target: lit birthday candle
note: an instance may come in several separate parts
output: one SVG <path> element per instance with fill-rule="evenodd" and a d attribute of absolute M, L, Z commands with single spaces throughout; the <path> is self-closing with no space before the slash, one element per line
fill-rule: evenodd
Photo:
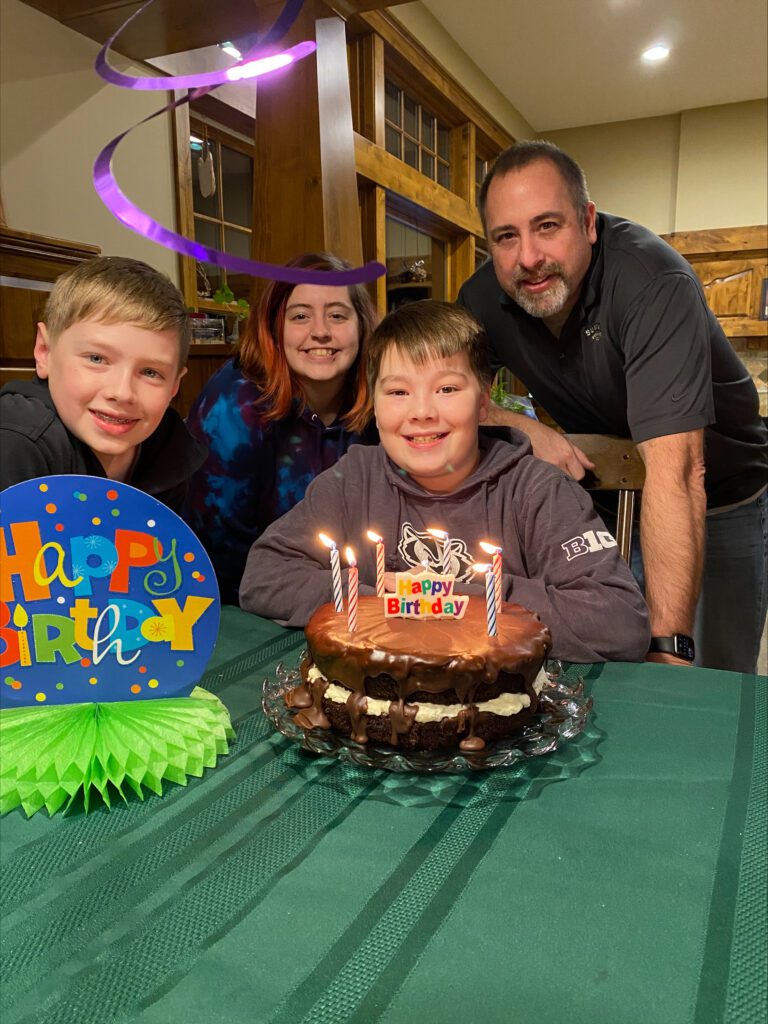
<path fill-rule="evenodd" d="M 319 538 L 322 543 L 330 549 L 330 558 L 332 578 L 332 583 L 333 599 L 336 612 L 341 613 L 343 610 L 343 601 L 340 562 L 338 549 L 335 542 L 325 534 L 320 533 Z"/>
<path fill-rule="evenodd" d="M 493 556 L 491 566 L 494 577 L 496 609 L 497 615 L 501 614 L 502 598 L 502 549 L 499 547 L 488 542 L 481 541 L 480 546 L 486 553 Z"/>
<path fill-rule="evenodd" d="M 29 617 L 26 611 L 22 606 L 17 604 L 13 614 L 13 623 L 18 629 L 18 640 L 20 660 L 19 661 L 20 666 L 25 667 L 31 665 L 31 659 L 29 645 L 27 635 L 24 627 L 28 625 Z"/>
<path fill-rule="evenodd" d="M 490 564 L 476 564 L 472 567 L 474 572 L 480 572 L 485 573 L 486 603 L 487 619 L 487 631 L 489 636 L 493 637 L 497 636 L 497 625 L 496 604 L 494 575 Z"/>
<path fill-rule="evenodd" d="M 349 567 L 348 582 L 348 630 L 350 633 L 355 631 L 357 627 L 358 599 L 359 583 L 359 573 L 353 550 L 349 547 L 345 547 L 345 556 Z"/>
<path fill-rule="evenodd" d="M 442 541 L 442 574 L 447 575 L 450 570 L 450 564 L 451 544 L 449 534 L 445 531 L 437 529 L 428 529 L 427 532 Z"/>
<path fill-rule="evenodd" d="M 377 597 L 383 597 L 385 592 L 384 576 L 385 572 L 385 555 L 383 538 L 369 530 L 366 536 L 375 543 L 376 573 L 376 593 Z"/>

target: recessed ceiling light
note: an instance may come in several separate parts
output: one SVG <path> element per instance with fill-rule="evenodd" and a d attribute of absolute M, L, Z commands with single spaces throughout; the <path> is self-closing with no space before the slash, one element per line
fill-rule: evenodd
<path fill-rule="evenodd" d="M 668 57 L 670 52 L 669 48 L 663 45 L 655 45 L 643 51 L 642 57 L 645 61 L 652 62 L 656 62 L 664 60 Z"/>
<path fill-rule="evenodd" d="M 227 41 L 219 44 L 220 47 L 224 52 L 238 60 L 240 60 L 242 55 L 239 49 L 231 42 Z"/>

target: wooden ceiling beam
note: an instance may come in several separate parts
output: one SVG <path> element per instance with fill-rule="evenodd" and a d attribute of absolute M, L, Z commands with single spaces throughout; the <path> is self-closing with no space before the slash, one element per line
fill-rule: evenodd
<path fill-rule="evenodd" d="M 225 41 L 242 38 L 265 27 L 277 16 L 283 4 L 274 0 L 217 0 L 213 15 L 210 0 L 157 0 L 154 4 L 118 38 L 116 49 L 119 53 L 136 60 L 196 49 Z M 142 6 L 143 0 L 24 0 L 27 4 L 89 38 L 102 43 Z M 329 6 L 343 17 L 401 3 L 408 0 L 332 0 Z"/>

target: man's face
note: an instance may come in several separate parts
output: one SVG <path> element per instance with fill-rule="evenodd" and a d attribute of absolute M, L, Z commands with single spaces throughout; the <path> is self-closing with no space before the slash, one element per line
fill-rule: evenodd
<path fill-rule="evenodd" d="M 543 159 L 493 179 L 488 190 L 486 206 L 486 227 L 495 273 L 503 290 L 530 315 L 562 324 L 577 301 L 591 258 L 591 247 L 596 241 L 596 215 L 594 203 L 588 203 L 583 225 L 573 204 L 566 185 L 557 168 L 551 161 Z"/>
<path fill-rule="evenodd" d="M 451 493 L 475 470 L 479 458 L 478 425 L 488 412 L 489 391 L 482 387 L 470 367 L 466 353 L 417 364 L 395 347 L 390 347 L 384 355 L 374 390 L 374 409 L 381 442 L 389 457 L 415 481 L 432 493 Z"/>
<path fill-rule="evenodd" d="M 152 331 L 130 324 L 106 324 L 95 321 L 79 321 L 63 331 L 55 340 L 51 339 L 44 324 L 39 324 L 35 352 L 38 377 L 48 380 L 50 393 L 60 418 L 69 431 L 90 447 L 111 479 L 124 479 L 131 468 L 138 446 L 154 432 L 178 389 L 181 377 L 187 371 L 178 369 L 180 340 L 176 331 Z"/>

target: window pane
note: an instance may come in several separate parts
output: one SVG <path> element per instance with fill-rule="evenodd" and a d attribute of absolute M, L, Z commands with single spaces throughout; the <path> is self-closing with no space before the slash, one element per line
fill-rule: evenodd
<path fill-rule="evenodd" d="M 443 159 L 448 160 L 450 159 L 450 134 L 448 129 L 438 123 L 438 153 Z"/>
<path fill-rule="evenodd" d="M 433 156 L 422 151 L 422 165 L 421 170 L 424 175 L 434 180 L 435 176 L 435 166 L 434 168 L 435 159 Z"/>
<path fill-rule="evenodd" d="M 251 228 L 252 221 L 253 159 L 247 155 L 222 145 L 221 154 L 223 212 L 224 220 Z"/>
<path fill-rule="evenodd" d="M 407 138 L 404 138 L 404 161 L 412 167 L 418 169 L 419 159 L 419 148 L 417 144 Z"/>
<path fill-rule="evenodd" d="M 475 160 L 475 177 L 477 186 L 481 185 L 485 176 L 487 165 L 486 161 L 476 157 Z"/>
<path fill-rule="evenodd" d="M 442 162 L 438 162 L 437 170 L 438 176 L 437 181 L 438 179 L 439 184 L 447 188 L 450 188 L 451 182 L 451 178 L 450 167 Z"/>
<path fill-rule="evenodd" d="M 405 93 L 403 99 L 404 115 L 403 124 L 404 130 L 418 140 L 418 104 Z"/>
<path fill-rule="evenodd" d="M 422 145 L 426 148 L 434 151 L 435 147 L 435 142 L 434 119 L 432 115 L 422 110 L 422 132 L 421 139 Z"/>
<path fill-rule="evenodd" d="M 385 117 L 394 124 L 401 125 L 400 110 L 400 89 L 388 79 L 385 82 Z"/>
<path fill-rule="evenodd" d="M 385 130 L 385 147 L 388 152 L 401 159 L 401 139 L 402 137 L 398 131 L 387 124 Z"/>
<path fill-rule="evenodd" d="M 219 225 L 195 218 L 195 240 L 210 248 L 221 249 Z M 213 293 L 222 283 L 222 270 L 212 263 L 201 263 L 197 265 L 201 267 L 210 285 L 210 295 L 206 296 L 211 298 Z M 205 294 L 204 279 L 202 273 L 198 273 L 197 282 L 198 294 Z"/>
<path fill-rule="evenodd" d="M 224 227 L 224 250 L 229 254 L 248 259 L 251 255 L 250 249 L 251 241 L 251 233 Z M 227 282 L 236 299 L 241 298 L 249 299 L 252 283 L 252 279 L 249 275 L 236 273 L 230 270 L 227 274 Z"/>
<path fill-rule="evenodd" d="M 234 228 L 224 227 L 224 241 L 225 251 L 229 254 L 248 259 L 250 256 L 251 232 L 240 231 Z"/>
<path fill-rule="evenodd" d="M 206 149 L 193 148 L 191 150 L 192 178 L 193 208 L 195 213 L 201 213 L 209 216 L 218 217 L 219 213 L 218 182 L 216 182 L 216 191 L 210 196 L 206 198 L 201 194 L 199 168 L 201 159 Z M 217 142 L 210 142 L 210 148 L 215 176 L 218 176 L 218 146 Z"/>

